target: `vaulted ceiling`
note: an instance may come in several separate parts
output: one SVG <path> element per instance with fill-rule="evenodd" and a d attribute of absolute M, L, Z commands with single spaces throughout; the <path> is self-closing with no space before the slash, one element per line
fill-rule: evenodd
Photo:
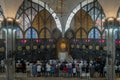
<path fill-rule="evenodd" d="M 76 6 L 81 2 L 85 0 L 41 0 L 42 1 L 46 3 L 50 7 L 54 10 L 61 16 L 61 12 L 63 16 L 69 14 L 75 7 Z M 0 5 L 1 5 L 5 15 L 5 17 L 12 17 L 14 18 L 17 11 L 19 7 L 23 1 L 24 0 L 0 0 Z M 120 5 L 120 0 L 98 0 L 102 6 L 105 13 L 107 17 L 116 17 L 117 11 Z M 62 3 L 60 2 L 62 1 Z M 62 8 L 61 7 L 62 4 Z M 38 1 L 39 3 L 39 0 Z"/>
<path fill-rule="evenodd" d="M 116 17 L 117 16 L 117 12 L 120 6 L 120 0 L 98 0 L 102 7 L 106 15 L 106 17 Z"/>
<path fill-rule="evenodd" d="M 23 1 L 24 0 L 0 0 L 0 4 L 3 10 L 5 18 L 6 17 L 7 19 L 7 17 L 11 17 L 14 18 L 19 7 Z"/>

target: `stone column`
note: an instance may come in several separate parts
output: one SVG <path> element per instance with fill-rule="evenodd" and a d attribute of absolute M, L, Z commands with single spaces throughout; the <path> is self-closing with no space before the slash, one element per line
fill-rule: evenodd
<path fill-rule="evenodd" d="M 107 80 L 116 80 L 115 75 L 115 66 L 114 68 L 115 64 L 115 44 L 114 33 L 113 29 L 109 29 L 106 31 L 107 35 L 107 40 L 106 38 L 107 44 L 107 60 L 106 58 L 107 62 L 106 64 L 107 66 Z"/>
<path fill-rule="evenodd" d="M 5 61 L 6 75 L 6 80 L 14 80 L 15 78 L 15 61 L 14 56 L 15 52 L 14 54 L 15 50 L 15 30 L 16 24 L 15 20 L 10 18 L 11 19 L 5 19 L 2 23 L 2 28 L 4 29 L 5 33 L 6 46 Z"/>

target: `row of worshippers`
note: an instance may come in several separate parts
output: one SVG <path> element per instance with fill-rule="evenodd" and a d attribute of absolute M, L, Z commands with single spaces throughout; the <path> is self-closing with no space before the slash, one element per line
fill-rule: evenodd
<path fill-rule="evenodd" d="M 106 68 L 105 63 L 98 62 L 94 60 L 94 61 L 81 60 L 79 61 L 76 60 L 72 62 L 66 62 L 66 61 L 64 62 L 54 61 L 51 63 L 50 61 L 44 62 L 39 62 L 35 63 L 37 62 L 29 63 L 27 65 L 27 73 L 30 73 L 32 77 L 33 76 L 56 76 L 71 77 L 80 77 L 84 76 L 97 77 L 105 77 L 107 70 L 107 66 Z M 120 76 L 120 65 L 115 65 L 115 71 L 118 76 Z"/>
<path fill-rule="evenodd" d="M 69 62 L 65 61 L 66 62 L 60 62 L 59 60 L 55 60 L 39 61 L 33 61 L 31 62 L 23 60 L 18 60 L 18 62 L 16 64 L 16 71 L 18 72 L 20 71 L 24 73 L 25 72 L 27 72 L 28 76 L 57 76 L 72 77 L 76 76 L 77 77 L 85 76 L 87 75 L 91 77 L 105 77 L 107 71 L 107 67 L 105 66 L 105 62 L 99 62 L 96 60 L 78 60 L 74 59 L 73 62 Z M 117 76 L 120 76 L 120 64 L 116 64 L 118 65 L 115 65 L 115 71 Z"/>
<path fill-rule="evenodd" d="M 28 64 L 27 68 L 27 72 L 28 74 L 31 73 L 31 76 L 35 76 L 33 77 L 38 76 L 47 76 L 45 77 L 49 76 L 54 77 L 52 76 L 57 77 L 61 76 L 66 77 L 73 77 L 77 76 L 80 77 L 81 73 L 89 73 L 89 67 L 87 63 L 85 66 L 85 63 L 82 67 L 82 64 L 77 64 L 69 62 L 57 63 L 58 64 L 43 63 L 38 63 L 32 62 L 34 63 Z"/>

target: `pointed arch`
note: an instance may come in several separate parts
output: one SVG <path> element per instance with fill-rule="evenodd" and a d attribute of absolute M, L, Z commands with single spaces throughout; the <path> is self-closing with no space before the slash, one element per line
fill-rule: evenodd
<path fill-rule="evenodd" d="M 58 17 L 54 11 L 50 8 L 49 9 L 48 5 L 39 0 L 40 1 L 36 0 L 31 0 L 34 2 L 42 6 L 43 8 L 44 6 L 46 10 L 49 11 L 49 12 L 52 16 L 54 19 L 58 29 L 62 32 L 62 28 L 59 17 Z"/>
<path fill-rule="evenodd" d="M 101 33 L 99 29 L 95 27 L 93 27 L 93 29 L 92 27 L 88 33 L 88 38 L 93 39 L 100 39 L 101 37 Z"/>
<path fill-rule="evenodd" d="M 30 24 L 30 20 L 27 14 L 24 13 L 24 15 L 23 13 L 19 19 L 19 25 L 24 32 L 27 28 L 30 28 L 28 27 L 32 24 Z"/>
<path fill-rule="evenodd" d="M 39 37 L 42 38 L 51 38 L 51 34 L 52 34 L 50 30 L 47 28 L 43 28 L 40 30 Z"/>
<path fill-rule="evenodd" d="M 25 38 L 31 39 L 29 38 L 38 38 L 38 36 L 37 32 L 34 28 L 30 27 L 25 31 Z"/>
<path fill-rule="evenodd" d="M 53 35 L 52 33 L 52 38 L 57 39 L 58 39 L 62 37 L 62 35 L 61 31 L 57 28 L 56 28 L 52 31 Z"/>
<path fill-rule="evenodd" d="M 71 27 L 75 32 L 81 27 L 85 29 L 87 31 L 89 31 L 92 27 L 94 23 L 93 22 L 91 17 L 85 10 L 81 9 L 74 15 L 74 19 L 73 17 L 72 22 L 74 22 L 74 23 L 73 27 L 71 22 Z"/>
<path fill-rule="evenodd" d="M 25 10 L 26 15 L 27 14 L 30 21 L 31 22 L 33 22 L 33 20 L 37 14 L 36 8 L 35 10 L 33 7 L 31 7 Z"/>
<path fill-rule="evenodd" d="M 57 27 L 62 33 L 62 29 L 61 24 L 59 19 L 56 15 L 55 12 L 44 3 L 40 1 L 36 0 L 38 1 L 34 0 L 24 0 L 22 4 L 17 12 L 16 17 L 17 20 L 18 18 L 20 22 L 20 26 L 22 29 L 24 34 L 26 30 L 30 27 L 36 28 L 34 29 L 37 30 L 37 33 L 40 33 L 40 30 L 45 27 L 46 28 L 50 30 L 52 33 L 52 29 L 53 30 Z M 25 33 L 24 36 L 26 36 Z"/>
<path fill-rule="evenodd" d="M 102 13 L 100 14 L 104 14 L 103 10 L 102 9 L 102 8 L 97 0 L 86 0 L 82 2 L 75 8 L 74 9 L 71 13 L 69 17 L 68 18 L 67 23 L 66 21 L 65 32 L 70 26 L 70 24 L 74 16 L 80 9 L 84 9 L 85 11 L 89 11 L 90 9 L 93 10 L 91 9 L 92 7 L 91 8 L 87 7 L 92 4 L 93 8 L 94 9 L 97 7 L 99 7 L 97 9 Z M 97 13 L 97 15 L 95 15 L 95 13 L 92 15 L 90 15 L 94 17 L 96 16 L 100 13 Z M 97 2 L 97 5 L 96 4 Z M 86 8 L 85 9 L 85 7 L 86 7 Z M 95 12 L 96 11 L 94 11 L 94 12 Z M 96 19 L 95 18 L 95 20 L 96 20 Z"/>
<path fill-rule="evenodd" d="M 56 26 L 55 21 L 49 12 L 45 9 L 44 9 L 39 12 L 38 13 L 35 17 L 32 23 L 32 26 L 39 31 L 43 28 L 45 27 L 52 31 L 53 30 L 57 27 Z"/>
<path fill-rule="evenodd" d="M 75 34 L 73 30 L 70 28 L 65 32 L 65 36 L 68 40 L 69 39 L 75 38 Z"/>
<path fill-rule="evenodd" d="M 120 25 L 117 29 L 117 33 L 116 31 L 117 35 L 116 33 L 117 39 L 120 39 Z M 117 17 L 120 22 L 120 6 L 117 13 Z"/>
<path fill-rule="evenodd" d="M 5 18 L 2 7 L 0 5 L 0 21 L 1 21 Z"/>
<path fill-rule="evenodd" d="M 18 39 L 22 39 L 23 37 L 23 32 L 21 28 L 19 26 L 16 30 L 16 38 Z"/>
<path fill-rule="evenodd" d="M 120 6 L 117 13 L 117 18 L 120 18 Z"/>
<path fill-rule="evenodd" d="M 5 35 L 4 37 L 5 33 L 5 31 L 1 28 L 5 26 L 2 26 L 2 23 L 1 23 L 4 19 L 5 18 L 1 5 L 0 7 L 0 39 L 5 39 Z"/>
<path fill-rule="evenodd" d="M 76 34 L 76 38 L 80 38 L 85 39 L 87 38 L 87 32 L 84 28 L 80 27 L 75 33 Z"/>

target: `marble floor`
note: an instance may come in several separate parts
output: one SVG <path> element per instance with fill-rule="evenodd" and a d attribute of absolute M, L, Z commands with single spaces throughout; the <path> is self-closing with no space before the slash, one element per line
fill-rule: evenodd
<path fill-rule="evenodd" d="M 85 77 L 81 78 L 71 77 L 73 78 L 69 77 L 71 78 L 58 77 L 28 77 L 26 73 L 16 73 L 15 76 L 16 76 L 15 80 L 106 80 L 106 78 L 102 78 L 98 77 L 100 78 L 95 77 L 97 78 L 92 78 L 88 79 Z M 0 80 L 6 80 L 6 78 L 4 77 L 6 77 L 5 73 L 0 73 Z M 120 78 L 115 79 L 118 80 L 120 80 Z"/>

